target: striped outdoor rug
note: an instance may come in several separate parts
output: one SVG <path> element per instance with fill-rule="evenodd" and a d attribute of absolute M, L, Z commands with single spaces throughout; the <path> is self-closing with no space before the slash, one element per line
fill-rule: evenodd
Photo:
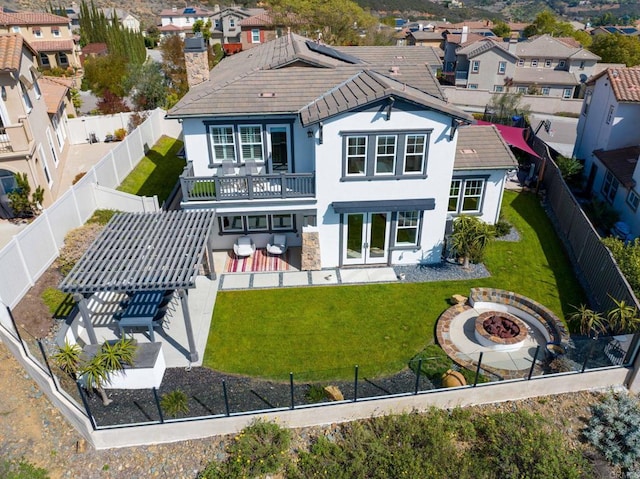
<path fill-rule="evenodd" d="M 236 257 L 234 253 L 230 252 L 225 265 L 225 273 L 242 272 L 256 272 L 279 271 L 286 271 L 289 269 L 288 258 L 289 251 L 286 251 L 284 255 L 276 256 L 268 255 L 264 249 L 257 249 L 253 255 L 249 257 Z"/>

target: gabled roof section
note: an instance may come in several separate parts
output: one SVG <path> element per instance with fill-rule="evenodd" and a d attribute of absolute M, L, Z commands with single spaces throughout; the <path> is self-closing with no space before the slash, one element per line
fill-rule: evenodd
<path fill-rule="evenodd" d="M 55 77 L 42 77 L 39 79 L 39 83 L 47 108 L 47 112 L 52 115 L 57 113 L 69 89 L 69 87 L 61 82 L 56 81 Z"/>
<path fill-rule="evenodd" d="M 498 49 L 517 60 L 518 56 L 508 50 L 508 44 L 495 37 L 483 37 L 482 39 L 464 43 L 456 52 L 457 55 L 464 55 L 470 59 L 475 57 L 492 49 Z"/>
<path fill-rule="evenodd" d="M 463 34 L 457 33 L 451 33 L 447 34 L 445 38 L 447 43 L 454 44 L 460 44 L 479 40 L 487 38 L 481 35 L 474 33 L 470 33 L 466 34 L 466 39 Z"/>
<path fill-rule="evenodd" d="M 11 26 L 52 25 L 68 25 L 70 22 L 69 18 L 49 13 L 39 12 L 7 12 L 3 10 L 0 13 L 0 23 Z"/>
<path fill-rule="evenodd" d="M 37 53 L 44 52 L 73 51 L 75 47 L 73 40 L 33 40 L 29 43 Z"/>
<path fill-rule="evenodd" d="M 600 60 L 600 57 L 584 49 L 572 39 L 570 41 L 565 38 L 555 38 L 547 34 L 534 37 L 526 41 L 517 44 L 516 52 L 519 57 L 538 58 L 559 58 L 563 59 L 575 56 L 580 59 Z"/>
<path fill-rule="evenodd" d="M 21 35 L 0 35 L 0 71 L 10 72 L 19 70 L 22 56 L 22 47 L 24 42 Z"/>
<path fill-rule="evenodd" d="M 609 68 L 594 76 L 589 80 L 588 84 L 594 84 L 600 77 L 607 76 L 617 101 L 622 102 L 640 102 L 640 67 L 624 67 L 620 68 Z"/>
<path fill-rule="evenodd" d="M 505 142 L 496 127 L 492 125 L 474 125 L 459 128 L 456 152 L 454 163 L 454 170 L 469 169 L 508 169 L 516 167 L 518 163 L 511 150 Z"/>

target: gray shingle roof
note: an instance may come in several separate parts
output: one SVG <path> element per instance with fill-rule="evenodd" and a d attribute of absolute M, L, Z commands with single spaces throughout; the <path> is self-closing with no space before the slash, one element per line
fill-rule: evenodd
<path fill-rule="evenodd" d="M 579 82 L 573 73 L 561 70 L 554 70 L 547 68 L 516 68 L 514 75 L 514 82 L 528 84 L 551 85 L 577 85 Z"/>
<path fill-rule="evenodd" d="M 469 169 L 507 169 L 517 167 L 517 161 L 509 147 L 504 141 L 498 130 L 492 125 L 476 125 L 472 126 L 461 127 L 458 131 L 458 136 L 456 154 L 454 164 L 454 170 Z"/>
<path fill-rule="evenodd" d="M 517 55 L 522 58 L 558 58 L 562 59 L 571 58 L 599 60 L 600 57 L 580 47 L 570 46 L 566 42 L 548 35 L 542 35 L 527 41 L 518 43 L 516 50 Z"/>
<path fill-rule="evenodd" d="M 465 45 L 457 50 L 456 51 L 456 55 L 466 55 L 469 59 L 494 48 L 498 48 L 508 55 L 517 59 L 518 58 L 513 52 L 509 52 L 508 46 L 509 44 L 502 41 L 502 39 L 497 39 L 493 37 L 485 38 L 472 42 L 465 43 Z"/>
<path fill-rule="evenodd" d="M 384 47 L 348 47 L 334 48 L 324 46 L 318 51 L 308 46 L 306 38 L 292 34 L 229 57 L 211 71 L 210 80 L 192 88 L 168 114 L 171 119 L 192 116 L 229 115 L 299 114 L 304 124 L 319 120 L 392 94 L 427 107 L 464 119 L 470 119 L 468 115 L 448 104 L 430 68 L 436 54 L 431 48 Z"/>

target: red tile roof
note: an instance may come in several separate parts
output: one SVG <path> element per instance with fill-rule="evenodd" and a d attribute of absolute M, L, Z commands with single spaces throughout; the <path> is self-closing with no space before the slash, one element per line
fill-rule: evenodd
<path fill-rule="evenodd" d="M 39 85 L 47 107 L 47 112 L 50 114 L 55 114 L 58 110 L 67 93 L 68 87 L 59 82 L 47 77 L 41 77 L 39 80 Z"/>
<path fill-rule="evenodd" d="M 74 44 L 73 40 L 32 40 L 30 44 L 36 52 L 70 51 L 74 51 Z"/>
<path fill-rule="evenodd" d="M 23 39 L 21 35 L 0 35 L 0 71 L 18 71 L 21 62 Z"/>
<path fill-rule="evenodd" d="M 70 21 L 69 18 L 49 13 L 39 12 L 18 12 L 12 13 L 1 11 L 0 14 L 0 24 L 7 25 L 25 26 L 30 25 L 69 25 Z"/>
<path fill-rule="evenodd" d="M 618 67 L 614 68 L 608 68 L 589 79 L 588 84 L 593 84 L 601 77 L 607 75 L 609 81 L 616 99 L 620 102 L 640 102 L 640 67 Z"/>

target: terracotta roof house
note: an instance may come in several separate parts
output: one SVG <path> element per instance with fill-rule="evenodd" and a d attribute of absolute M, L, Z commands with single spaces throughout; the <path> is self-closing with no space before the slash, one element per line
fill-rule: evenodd
<path fill-rule="evenodd" d="M 266 12 L 261 8 L 227 7 L 219 10 L 211 15 L 212 28 L 211 31 L 212 34 L 211 39 L 212 43 L 219 43 L 223 45 L 230 44 L 241 44 L 241 29 L 240 22 L 245 19 Z"/>
<path fill-rule="evenodd" d="M 178 35 L 183 38 L 192 35 L 193 25 L 197 20 L 207 21 L 214 12 L 210 10 L 199 7 L 193 7 L 177 8 L 175 6 L 169 9 L 165 9 L 160 12 L 161 24 L 159 28 L 161 36 L 172 35 Z"/>
<path fill-rule="evenodd" d="M 45 190 L 44 207 L 52 202 L 52 188 L 59 181 L 61 154 L 68 143 L 65 121 L 68 113 L 73 112 L 68 95 L 69 87 L 58 81 L 53 85 L 53 80 L 41 78 L 37 68 L 37 52 L 18 34 L 0 34 L 0 217 L 6 218 L 13 216 L 7 194 L 16 188 L 15 173 L 26 173 L 32 189 L 40 185 Z"/>
<path fill-rule="evenodd" d="M 637 125 L 640 120 L 640 67 L 617 67 L 607 69 L 589 79 L 578 124 L 578 134 L 574 150 L 574 156 L 585 163 L 584 173 L 586 180 L 585 192 L 596 196 L 612 205 L 618 211 L 621 220 L 629 226 L 631 237 L 640 237 L 640 191 L 638 187 L 640 180 L 640 170 L 637 166 L 640 153 L 640 135 Z"/>
<path fill-rule="evenodd" d="M 270 13 L 266 11 L 244 19 L 239 22 L 241 30 L 240 39 L 243 50 L 249 49 L 266 42 L 270 41 L 283 35 L 287 30 L 285 26 L 279 24 Z"/>
<path fill-rule="evenodd" d="M 214 209 L 217 219 L 214 249 L 230 250 L 240 236 L 249 236 L 257 248 L 264 248 L 274 235 L 285 235 L 287 244 L 300 252 L 301 269 L 308 270 L 346 265 L 438 263 L 443 253 L 447 225 L 459 214 L 473 214 L 490 223 L 497 222 L 506 174 L 517 162 L 493 127 L 463 128 L 474 119 L 446 101 L 425 57 L 428 47 L 332 47 L 295 34 L 289 34 L 226 58 L 169 111 L 167 117 L 182 120 L 187 167 L 181 179 L 183 209 Z M 199 53 L 195 47 L 186 48 L 187 55 L 203 55 L 203 41 Z M 462 137 L 470 147 L 458 152 Z M 200 78 L 202 72 L 188 72 L 188 76 Z M 189 57 L 186 64 L 199 65 Z"/>
<path fill-rule="evenodd" d="M 72 33 L 69 19 L 62 16 L 39 12 L 10 12 L 3 10 L 0 14 L 0 34 L 20 34 L 38 54 L 38 67 L 47 69 L 57 67 L 65 69 L 70 67 L 75 68 L 81 67 L 76 45 Z"/>

